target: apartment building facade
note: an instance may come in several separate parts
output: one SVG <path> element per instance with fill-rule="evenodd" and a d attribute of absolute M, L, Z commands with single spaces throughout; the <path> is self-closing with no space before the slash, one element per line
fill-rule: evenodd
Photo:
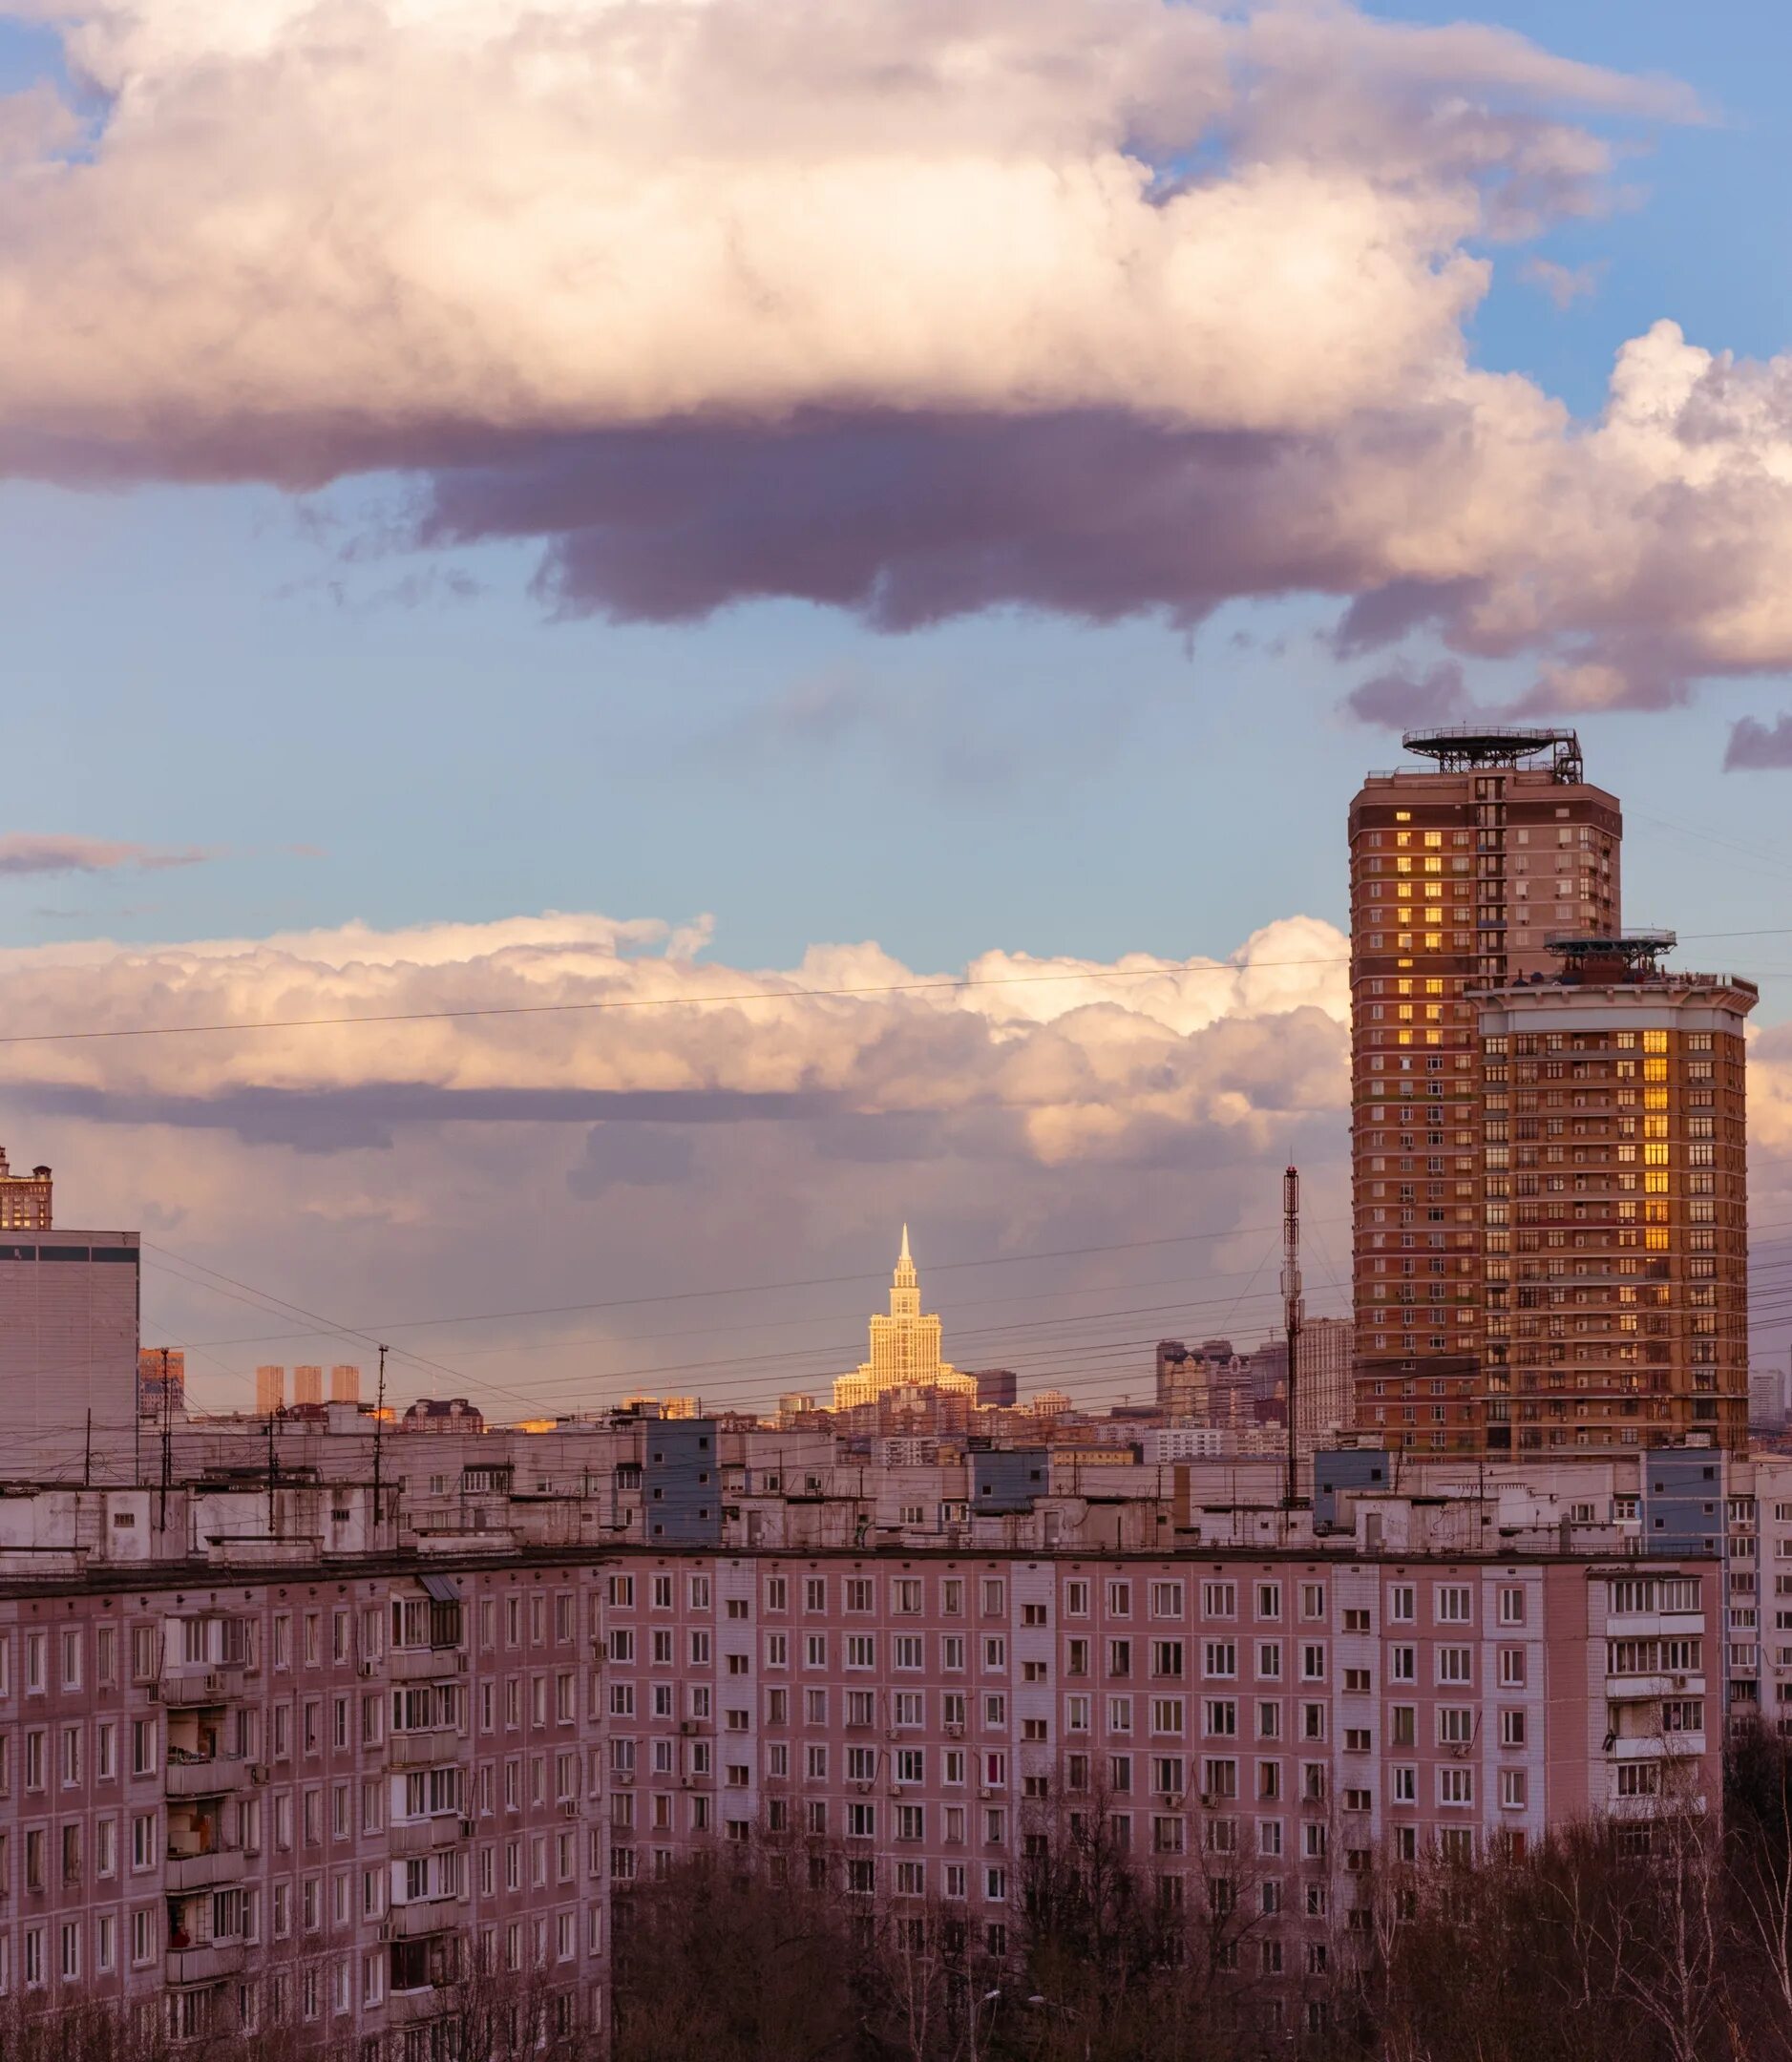
<path fill-rule="evenodd" d="M 1622 941 L 1573 940 L 1552 978 L 1488 993 L 1480 1002 L 1486 1210 L 1484 1384 L 1488 1441 L 1517 1449 L 1709 1440 L 1737 1455 L 1747 1449 L 1748 1392 L 1745 1023 L 1758 991 L 1735 978 L 1663 971 L 1656 957 L 1673 939 L 1657 936 Z"/>
<path fill-rule="evenodd" d="M 1588 1813 L 1643 1824 L 1676 1801 L 1719 1796 L 1707 1679 L 1723 1622 L 1717 1568 L 1597 1547 L 1493 1557 L 1424 1548 L 1424 1513 L 1385 1500 L 1355 1534 L 1289 1550 L 1110 1553 L 663 1549 L 395 1555 L 373 1540 L 364 1498 L 339 1486 L 344 1549 L 325 1562 L 303 1534 L 325 1507 L 293 1505 L 270 1540 L 227 1537 L 251 1505 L 218 1502 L 181 1513 L 139 1567 L 89 1563 L 0 1592 L 0 1990 L 53 2003 L 87 1996 L 158 2014 L 178 2039 L 273 2025 L 420 2062 L 475 1970 L 532 1989 L 549 2030 L 602 2026 L 614 1901 L 708 1842 L 773 1842 L 868 1912 L 944 1911 L 969 1946 L 997 1956 L 1012 1946 L 1028 1862 L 1075 1815 L 1091 1816 L 1168 1904 L 1225 1900 L 1240 1949 L 1264 1975 L 1323 1968 L 1366 1925 L 1369 1861 L 1477 1856 Z M 152 1491 L 106 1500 L 106 1526 L 154 1525 Z M 184 1543 L 213 1525 L 203 1563 Z"/>
<path fill-rule="evenodd" d="M 1482 1146 L 1477 1109 L 1478 1012 L 1470 989 L 1504 984 L 1545 965 L 1545 939 L 1553 930 L 1610 931 L 1619 924 L 1621 818 L 1617 798 L 1585 781 L 1578 741 L 1571 731 L 1414 732 L 1403 743 L 1429 765 L 1370 775 L 1350 805 L 1354 1282 L 1358 1374 L 1423 1381 L 1427 1399 L 1426 1450 L 1459 1452 L 1484 1448 L 1486 1423 L 1475 1371 L 1482 1347 Z"/>

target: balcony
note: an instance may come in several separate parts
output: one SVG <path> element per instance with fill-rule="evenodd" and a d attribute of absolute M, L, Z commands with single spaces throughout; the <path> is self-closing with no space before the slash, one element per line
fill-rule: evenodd
<path fill-rule="evenodd" d="M 169 1988 L 214 1983 L 238 1975 L 243 1970 L 246 1949 L 242 1940 L 213 1942 L 181 1949 L 170 1947 L 165 1957 L 164 1981 Z"/>
<path fill-rule="evenodd" d="M 196 1668 L 163 1673 L 158 1683 L 159 1699 L 164 1705 L 176 1709 L 222 1704 L 242 1694 L 242 1669 Z"/>
<path fill-rule="evenodd" d="M 450 1647 L 391 1650 L 386 1657 L 383 1673 L 391 1682 L 432 1680 L 453 1676 L 465 1670 L 467 1658 L 464 1650 Z"/>
<path fill-rule="evenodd" d="M 1619 1736 L 1608 1751 L 1610 1759 L 1616 1762 L 1654 1761 L 1701 1757 L 1706 1750 L 1706 1738 L 1704 1733 L 1676 1733 L 1668 1735 Z"/>
<path fill-rule="evenodd" d="M 414 2024 L 433 2018 L 442 2009 L 443 2000 L 441 1993 L 432 1985 L 414 1988 L 390 1990 L 387 2002 L 387 2024 L 391 2025 Z"/>
<path fill-rule="evenodd" d="M 440 1898 L 397 1904 L 390 1907 L 386 1924 L 389 1937 L 395 1940 L 410 1940 L 453 1929 L 465 1924 L 466 1902 L 459 1898 Z"/>
<path fill-rule="evenodd" d="M 1702 1674 L 1657 1674 L 1607 1675 L 1605 1686 L 1605 1698 L 1610 1703 L 1637 1702 L 1671 1696 L 1705 1694 L 1705 1679 Z"/>
<path fill-rule="evenodd" d="M 228 1795 L 248 1785 L 248 1763 L 240 1757 L 222 1755 L 176 1759 L 171 1755 L 165 1769 L 166 1794 L 173 1799 Z"/>
<path fill-rule="evenodd" d="M 198 1890 L 240 1883 L 245 1874 L 245 1857 L 242 1849 L 218 1849 L 213 1851 L 183 1854 L 169 1853 L 166 1865 L 165 1887 L 170 1892 Z"/>
<path fill-rule="evenodd" d="M 393 1732 L 390 1736 L 390 1766 L 394 1769 L 423 1767 L 457 1758 L 462 1744 L 460 1736 L 453 1728 L 433 1728 L 406 1732 Z"/>
<path fill-rule="evenodd" d="M 395 1856 L 412 1856 L 453 1846 L 469 1836 L 465 1822 L 457 1814 L 437 1816 L 418 1820 L 394 1822 L 390 1829 L 390 1853 Z"/>

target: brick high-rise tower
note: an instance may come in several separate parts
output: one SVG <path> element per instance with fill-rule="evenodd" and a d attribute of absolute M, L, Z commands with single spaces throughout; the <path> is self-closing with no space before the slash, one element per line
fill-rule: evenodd
<path fill-rule="evenodd" d="M 1748 1380 L 1744 1022 L 1758 996 L 1747 980 L 1662 968 L 1672 933 L 1561 939 L 1555 971 L 1480 997 L 1485 1163 L 1485 1313 L 1481 1380 L 1489 1449 L 1621 1448 L 1706 1439 L 1739 1454 L 1746 1450 Z"/>
<path fill-rule="evenodd" d="M 1555 934 L 1610 935 L 1619 927 L 1620 810 L 1615 796 L 1586 782 L 1578 740 L 1571 730 L 1482 728 L 1408 733 L 1404 748 L 1432 764 L 1369 775 L 1350 807 L 1353 1035 L 1353 1202 L 1358 1423 L 1395 1446 L 1459 1452 L 1485 1451 L 1488 1427 L 1481 1358 L 1484 1339 L 1485 1217 L 1478 1006 L 1469 994 L 1554 968 L 1545 940 Z"/>

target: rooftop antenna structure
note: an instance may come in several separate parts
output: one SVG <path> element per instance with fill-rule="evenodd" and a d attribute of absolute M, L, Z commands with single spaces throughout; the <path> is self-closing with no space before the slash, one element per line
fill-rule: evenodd
<path fill-rule="evenodd" d="M 379 1344 L 377 1350 L 379 1355 L 372 1461 L 373 1464 L 373 1522 L 376 1532 L 381 1521 L 382 1462 L 382 1448 L 386 1378 L 387 1345 Z"/>
<path fill-rule="evenodd" d="M 1283 1184 L 1283 1265 L 1281 1278 L 1287 1355 L 1286 1398 L 1286 1504 L 1292 1507 L 1297 1500 L 1297 1355 L 1304 1312 L 1299 1261 L 1299 1178 L 1297 1167 L 1290 1165 L 1285 1170 Z"/>
<path fill-rule="evenodd" d="M 160 1454 L 158 1531 L 165 1531 L 167 1521 L 167 1508 L 172 1481 L 172 1430 L 169 1381 L 169 1349 L 164 1346 L 159 1351 L 161 1368 L 159 1403 L 160 1428 L 159 1438 Z"/>
<path fill-rule="evenodd" d="M 1402 733 L 1402 749 L 1434 760 L 1443 771 L 1462 771 L 1491 768 L 1515 768 L 1523 762 L 1549 752 L 1550 778 L 1561 784 L 1574 785 L 1584 781 L 1584 762 L 1577 733 L 1571 729 L 1474 725 L 1419 729 Z"/>

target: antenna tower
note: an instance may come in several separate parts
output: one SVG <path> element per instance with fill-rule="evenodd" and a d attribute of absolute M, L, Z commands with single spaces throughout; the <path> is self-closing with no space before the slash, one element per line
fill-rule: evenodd
<path fill-rule="evenodd" d="M 1283 1187 L 1283 1265 L 1281 1278 L 1287 1353 L 1286 1399 L 1286 1502 L 1291 1507 L 1297 1500 L 1297 1353 L 1304 1313 L 1299 1262 L 1299 1179 L 1297 1168 L 1291 1165 L 1285 1169 Z"/>

